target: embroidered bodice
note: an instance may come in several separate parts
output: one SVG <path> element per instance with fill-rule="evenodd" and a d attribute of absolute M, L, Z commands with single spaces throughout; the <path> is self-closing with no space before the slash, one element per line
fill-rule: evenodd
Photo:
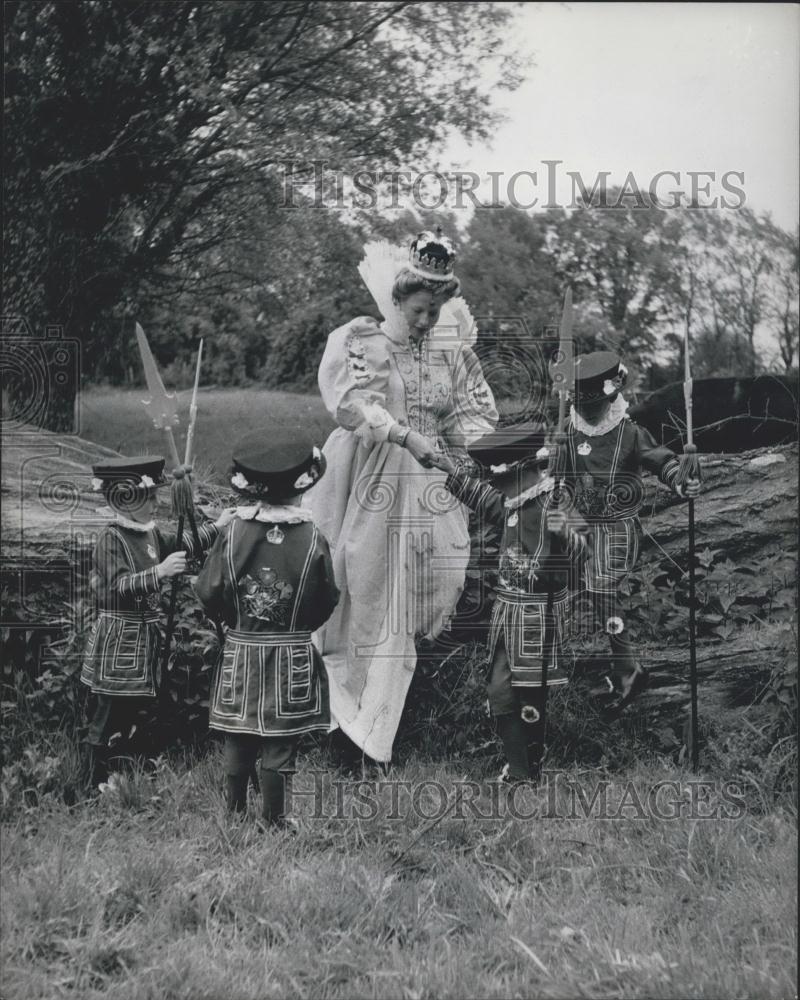
<path fill-rule="evenodd" d="M 319 372 L 319 385 L 326 407 L 342 428 L 355 431 L 364 424 L 364 408 L 376 404 L 385 409 L 394 420 L 417 431 L 448 450 L 461 449 L 493 428 L 497 419 L 493 396 L 483 377 L 480 364 L 469 346 L 460 341 L 438 338 L 416 345 L 406 337 L 388 331 L 369 318 L 359 318 L 333 332 L 329 337 Z"/>

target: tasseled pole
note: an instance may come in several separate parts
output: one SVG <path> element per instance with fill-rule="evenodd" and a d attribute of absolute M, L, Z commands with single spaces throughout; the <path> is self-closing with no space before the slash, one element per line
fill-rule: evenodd
<path fill-rule="evenodd" d="M 541 678 L 542 691 L 540 716 L 541 720 L 542 742 L 546 748 L 547 722 L 548 680 L 550 664 L 555 665 L 557 652 L 557 630 L 554 618 L 555 570 L 551 567 L 547 574 L 547 599 L 544 619 L 543 652 Z M 566 400 L 564 394 L 559 394 L 559 413 L 556 433 L 552 438 L 547 474 L 557 481 L 561 474 L 561 457 L 565 442 L 564 426 L 565 420 L 565 406 Z M 558 505 L 558 488 L 553 491 L 552 510 L 556 510 Z"/>
<path fill-rule="evenodd" d="M 695 532 L 694 500 L 691 496 L 688 500 L 689 593 L 690 683 L 691 711 L 691 754 L 693 771 L 697 773 L 699 766 L 698 703 L 698 686 L 696 654 Z M 701 481 L 702 471 L 696 447 L 693 442 L 692 407 L 692 393 L 693 381 L 691 377 L 689 345 L 689 331 L 687 322 L 685 345 L 685 370 L 684 393 L 686 408 L 686 441 L 680 461 L 675 484 L 684 487 L 691 480 Z"/>
<path fill-rule="evenodd" d="M 565 292 L 559 336 L 559 347 L 555 364 L 551 365 L 554 389 L 558 397 L 558 410 L 557 425 L 548 461 L 548 474 L 557 480 L 562 474 L 562 458 L 565 442 L 566 403 L 574 378 L 572 355 L 572 292 L 569 286 Z M 541 683 L 542 689 L 540 716 L 543 748 L 543 754 L 546 747 L 547 729 L 548 674 L 551 663 L 555 664 L 557 649 L 557 630 L 554 618 L 555 571 L 551 565 L 547 573 L 547 598 L 543 630 Z M 558 492 L 553 492 L 553 509 L 558 505 Z"/>
<path fill-rule="evenodd" d="M 179 466 L 173 470 L 173 479 L 171 487 L 172 517 L 177 517 L 176 551 L 182 551 L 184 524 L 187 516 L 193 517 L 193 501 L 191 484 L 184 466 Z M 174 628 L 179 576 L 174 576 L 172 581 L 167 623 L 162 654 L 160 694 L 163 705 L 167 702 L 167 678 L 169 658 Z"/>

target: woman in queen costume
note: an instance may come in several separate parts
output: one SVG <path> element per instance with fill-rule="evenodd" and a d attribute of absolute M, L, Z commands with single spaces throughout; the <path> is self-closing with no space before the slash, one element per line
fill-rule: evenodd
<path fill-rule="evenodd" d="M 468 445 L 494 428 L 497 418 L 493 397 L 470 345 L 477 333 L 454 273 L 455 249 L 440 231 L 419 233 L 407 253 L 384 241 L 367 244 L 359 272 L 385 321 L 360 317 L 330 333 L 317 376 L 323 401 L 338 425 L 324 447 L 329 474 L 306 495 L 317 524 L 332 546 L 335 578 L 342 595 L 336 611 L 316 636 L 329 675 L 331 713 L 336 724 L 365 755 L 382 764 L 391 760 L 392 746 L 416 662 L 415 638 L 434 637 L 445 627 L 462 592 L 470 548 L 467 510 L 444 490 L 445 475 L 431 466 L 431 445 L 454 457 L 465 456 Z"/>

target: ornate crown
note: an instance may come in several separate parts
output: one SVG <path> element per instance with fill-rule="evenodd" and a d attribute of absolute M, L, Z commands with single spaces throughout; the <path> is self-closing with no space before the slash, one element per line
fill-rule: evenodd
<path fill-rule="evenodd" d="M 450 240 L 442 235 L 442 229 L 438 227 L 436 233 L 426 231 L 418 234 L 411 244 L 409 252 L 409 266 L 412 271 L 429 280 L 440 281 L 450 280 L 453 276 L 456 254 L 455 249 Z"/>

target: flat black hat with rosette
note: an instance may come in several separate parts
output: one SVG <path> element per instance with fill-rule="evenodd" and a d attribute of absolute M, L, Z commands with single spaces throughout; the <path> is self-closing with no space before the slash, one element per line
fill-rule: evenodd
<path fill-rule="evenodd" d="M 532 421 L 498 428 L 473 442 L 468 448 L 469 456 L 489 471 L 494 467 L 515 463 L 525 459 L 547 460 L 547 455 L 538 455 L 545 444 L 547 429 L 543 423 Z"/>
<path fill-rule="evenodd" d="M 546 447 L 547 427 L 543 422 L 530 421 L 497 428 L 474 442 L 468 448 L 469 456 L 480 464 L 493 486 L 512 497 L 518 495 L 543 479 L 549 459 L 549 453 Z"/>
<path fill-rule="evenodd" d="M 613 402 L 624 385 L 627 377 L 627 370 L 616 353 L 608 351 L 598 351 L 578 356 L 575 360 L 574 369 L 575 398 L 577 403 L 589 403 L 605 400 Z"/>
<path fill-rule="evenodd" d="M 164 475 L 165 458 L 153 455 L 137 456 L 103 460 L 92 465 L 92 492 L 99 492 L 113 490 L 126 492 L 152 489 L 169 485 Z"/>
<path fill-rule="evenodd" d="M 295 428 L 276 428 L 268 426 L 251 432 L 239 440 L 232 451 L 231 484 L 236 492 L 245 497 L 275 502 L 306 492 L 324 475 L 326 466 L 325 457 L 302 430 Z"/>

